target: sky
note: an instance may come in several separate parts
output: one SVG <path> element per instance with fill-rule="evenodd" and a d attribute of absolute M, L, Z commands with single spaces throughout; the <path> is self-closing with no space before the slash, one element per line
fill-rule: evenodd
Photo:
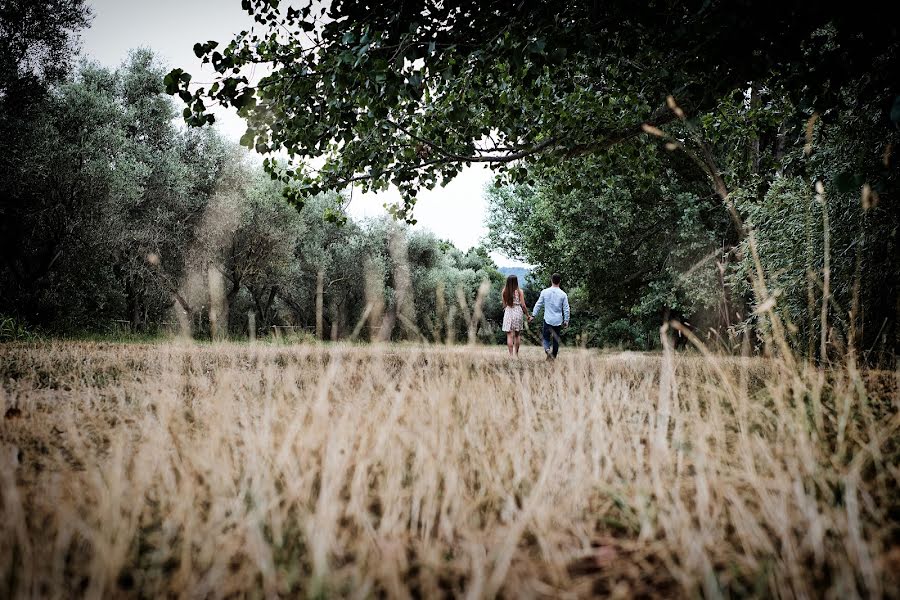
<path fill-rule="evenodd" d="M 163 63 L 173 67 L 179 67 L 192 74 L 194 82 L 210 82 L 213 71 L 209 65 L 202 65 L 193 52 L 193 43 L 211 40 L 227 43 L 234 33 L 253 26 L 252 20 L 240 7 L 240 0 L 89 0 L 94 16 L 91 28 L 82 34 L 82 55 L 110 67 L 116 67 L 126 58 L 129 49 L 147 47 L 155 51 Z M 486 204 L 483 195 L 484 186 L 491 181 L 491 173 L 485 166 L 466 167 L 447 187 L 420 191 L 415 209 L 416 227 L 430 230 L 441 238 L 450 240 L 459 248 L 466 250 L 477 244 L 486 234 L 484 223 Z M 353 218 L 372 217 L 385 214 L 383 204 L 398 202 L 401 196 L 393 189 L 379 194 L 363 194 L 356 189 L 348 210 Z M 216 112 L 218 130 L 235 141 L 244 133 L 243 122 L 232 109 L 225 111 L 219 108 Z M 524 264 L 493 252 L 494 261 L 500 266 L 520 266 Z"/>

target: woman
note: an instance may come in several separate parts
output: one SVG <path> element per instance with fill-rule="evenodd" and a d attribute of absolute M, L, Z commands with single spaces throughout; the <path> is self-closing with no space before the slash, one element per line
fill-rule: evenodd
<path fill-rule="evenodd" d="M 502 293 L 502 300 L 504 308 L 504 315 L 502 328 L 507 334 L 507 345 L 510 356 L 518 356 L 520 341 L 520 333 L 523 328 L 523 312 L 529 321 L 533 319 L 528 313 L 523 293 L 518 284 L 518 277 L 514 275 L 509 275 Z"/>

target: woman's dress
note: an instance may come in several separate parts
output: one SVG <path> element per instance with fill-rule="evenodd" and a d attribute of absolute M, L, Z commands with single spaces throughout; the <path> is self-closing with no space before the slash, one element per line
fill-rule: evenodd
<path fill-rule="evenodd" d="M 519 293 L 514 294 L 513 306 L 505 306 L 503 319 L 502 330 L 506 332 L 515 331 L 521 331 L 523 328 L 523 310 L 520 301 Z"/>

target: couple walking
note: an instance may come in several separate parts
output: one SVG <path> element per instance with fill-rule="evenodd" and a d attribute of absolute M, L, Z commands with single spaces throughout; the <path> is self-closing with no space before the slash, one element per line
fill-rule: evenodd
<path fill-rule="evenodd" d="M 570 310 L 567 294 L 560 289 L 561 277 L 558 273 L 551 276 L 551 287 L 543 289 L 530 315 L 523 294 L 518 284 L 518 278 L 515 274 L 508 276 L 502 295 L 504 314 L 502 328 L 507 334 L 507 344 L 510 355 L 518 355 L 521 331 L 524 325 L 524 316 L 531 322 L 543 306 L 544 312 L 542 335 L 543 348 L 548 359 L 555 359 L 558 353 L 562 327 L 568 327 Z"/>

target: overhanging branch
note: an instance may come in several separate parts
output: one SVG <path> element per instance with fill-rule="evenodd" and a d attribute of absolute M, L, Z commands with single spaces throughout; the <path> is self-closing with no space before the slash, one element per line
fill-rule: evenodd
<path fill-rule="evenodd" d="M 668 106 L 663 105 L 652 113 L 649 119 L 620 129 L 607 132 L 599 141 L 568 146 L 562 143 L 563 136 L 553 136 L 532 146 L 500 154 L 463 155 L 448 150 L 437 143 L 417 135 L 393 121 L 388 121 L 389 124 L 413 140 L 433 150 L 439 156 L 413 165 L 399 164 L 392 168 L 384 169 L 375 173 L 353 176 L 336 183 L 338 188 L 362 181 L 372 181 L 391 174 L 419 171 L 428 167 L 457 163 L 473 163 L 506 164 L 544 153 L 557 152 L 568 158 L 604 150 L 641 134 L 643 125 L 661 126 L 674 120 L 677 116 Z"/>

